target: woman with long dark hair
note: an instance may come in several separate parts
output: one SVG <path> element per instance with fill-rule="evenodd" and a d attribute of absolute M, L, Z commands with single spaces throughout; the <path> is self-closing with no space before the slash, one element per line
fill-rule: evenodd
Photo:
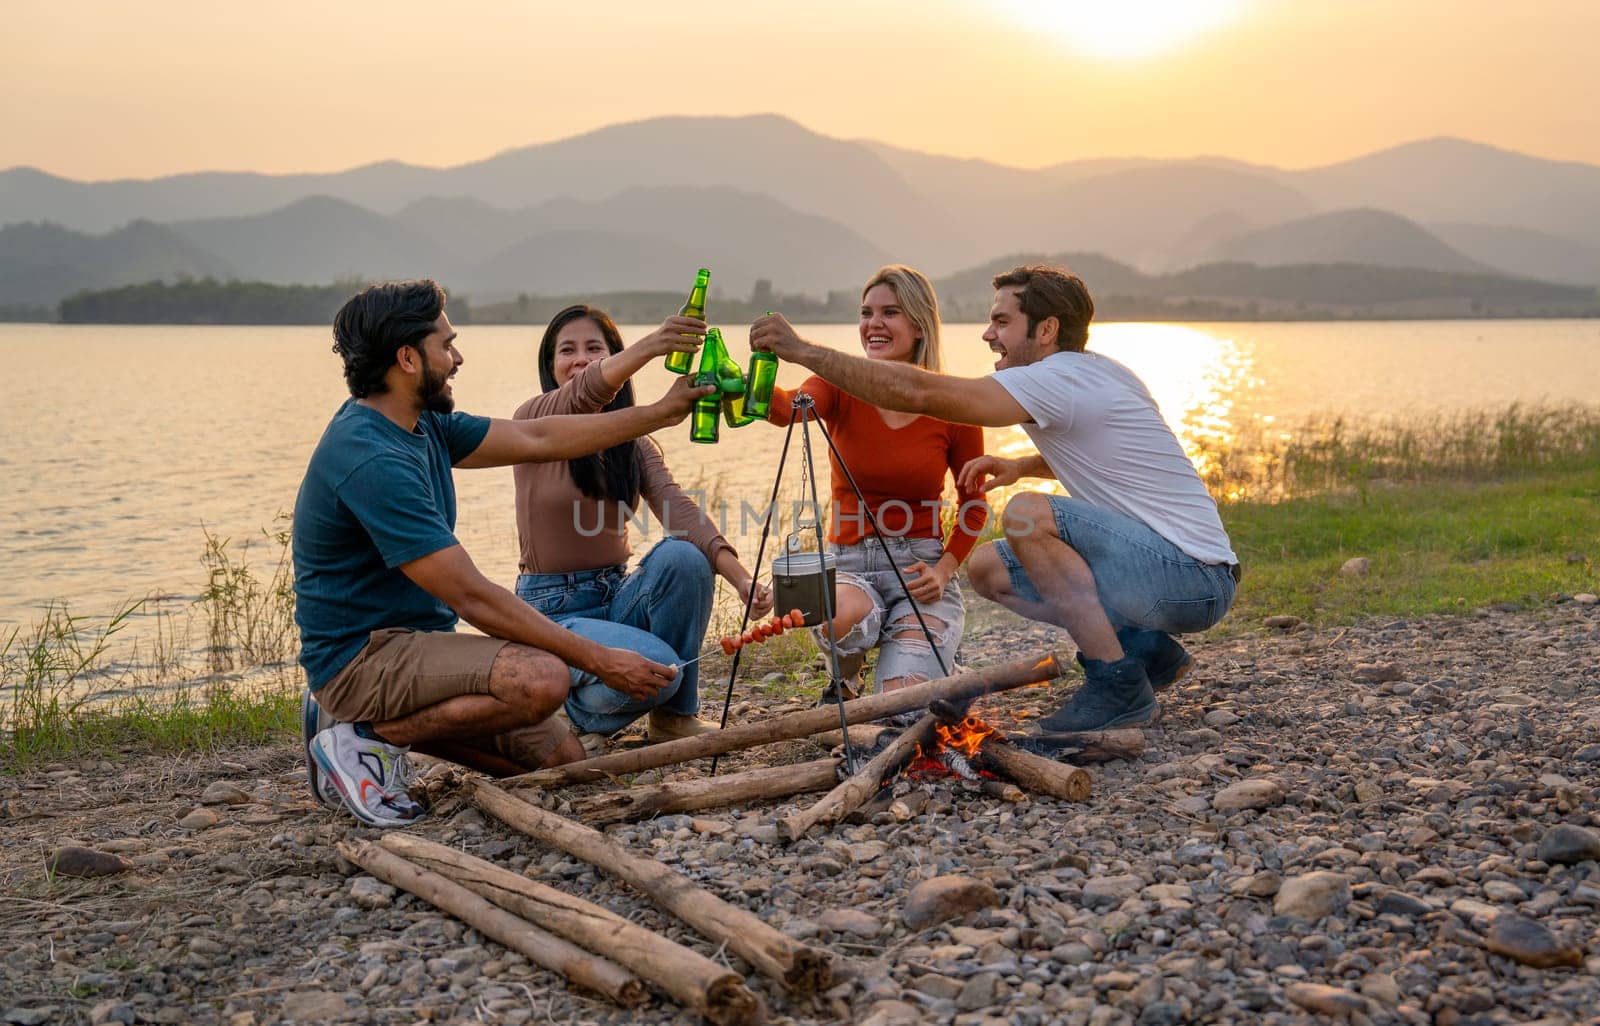
<path fill-rule="evenodd" d="M 567 629 L 607 646 L 631 649 L 655 661 L 682 666 L 675 683 L 649 699 L 634 698 L 608 687 L 588 673 L 572 669 L 573 686 L 564 708 L 589 752 L 647 712 L 649 738 L 661 741 L 716 729 L 699 719 L 698 657 L 713 605 L 713 573 L 724 578 L 743 602 L 755 591 L 754 613 L 761 616 L 771 609 L 770 590 L 756 582 L 715 526 L 675 482 L 655 441 L 645 437 L 563 463 L 525 464 L 514 467 L 520 570 L 515 589 L 519 597 Z M 624 347 L 618 328 L 603 310 L 579 303 L 557 313 L 544 332 L 537 358 L 542 392 L 518 407 L 514 419 L 615 410 L 635 405 L 631 377 L 649 363 L 675 351 L 693 351 L 706 330 L 703 321 L 675 315 L 632 346 Z M 630 573 L 628 523 L 643 500 L 667 534 Z"/>

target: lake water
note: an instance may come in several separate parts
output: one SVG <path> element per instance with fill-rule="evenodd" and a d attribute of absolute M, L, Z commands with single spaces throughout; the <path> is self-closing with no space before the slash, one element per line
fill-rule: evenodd
<path fill-rule="evenodd" d="M 0 479 L 0 624 L 29 624 L 46 601 L 66 600 L 73 611 L 102 616 L 120 602 L 158 592 L 192 597 L 202 583 L 203 528 L 233 540 L 258 539 L 253 555 L 265 559 L 260 532 L 291 507 L 308 454 L 345 393 L 327 328 L 0 325 L 0 357 L 11 399 L 0 408 Z M 1179 434 L 1230 433 L 1255 420 L 1291 425 L 1310 415 L 1336 412 L 1355 417 L 1496 407 L 1515 401 L 1593 402 L 1600 393 L 1600 321 L 1454 321 L 1428 322 L 1155 325 L 1113 323 L 1095 326 L 1090 346 L 1125 362 L 1144 377 Z M 770 492 L 783 432 L 761 423 L 730 431 L 716 447 L 691 444 L 686 423 L 659 436 L 679 482 L 711 487 L 729 502 L 728 535 L 749 559 L 756 536 L 741 533 L 739 501 L 762 507 Z M 459 409 L 506 416 L 536 388 L 533 327 L 467 326 L 458 340 L 466 361 L 454 384 Z M 487 576 L 510 585 L 518 560 L 509 469 L 458 472 L 459 537 Z M 949 372 L 971 376 L 988 372 L 993 362 L 976 325 L 947 325 L 944 336 Z M 858 351 L 854 324 L 803 327 L 801 334 L 848 351 Z M 670 377 L 657 365 L 635 379 L 641 402 L 660 394 Z M 990 431 L 991 452 L 1027 447 L 1019 429 Z M 786 475 L 780 509 L 802 497 L 797 466 Z M 748 355 L 742 328 L 727 331 L 736 360 Z M 779 383 L 797 385 L 804 370 L 785 366 Z M 815 457 L 823 474 L 826 452 L 819 440 Z M 648 329 L 632 326 L 623 337 L 635 339 Z"/>

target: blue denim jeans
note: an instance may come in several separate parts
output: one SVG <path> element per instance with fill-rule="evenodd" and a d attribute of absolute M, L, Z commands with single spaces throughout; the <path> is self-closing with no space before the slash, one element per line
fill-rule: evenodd
<path fill-rule="evenodd" d="M 706 557 L 693 545 L 677 538 L 659 542 L 631 574 L 619 565 L 573 573 L 518 575 L 515 594 L 535 609 L 572 632 L 604 646 L 631 650 L 658 663 L 683 665 L 675 682 L 650 699 L 637 699 L 610 688 L 590 672 L 570 667 L 571 689 L 564 708 L 570 720 L 583 733 L 613 734 L 655 707 L 690 716 L 699 712 L 698 664 L 686 662 L 697 657 L 709 622 L 713 599 L 713 575 Z"/>
<path fill-rule="evenodd" d="M 880 650 L 874 671 L 876 690 L 881 693 L 885 681 L 908 677 L 929 680 L 944 676 L 913 611 L 913 604 L 894 573 L 920 561 L 932 567 L 941 557 L 945 548 L 938 538 L 883 537 L 883 546 L 873 537 L 851 545 L 829 547 L 837 560 L 838 585 L 852 585 L 868 595 L 873 607 L 866 617 L 837 641 L 839 655 L 860 655 L 877 646 Z M 964 626 L 964 601 L 958 580 L 953 576 L 940 597 L 931 604 L 917 604 L 936 642 L 946 668 L 952 667 Z M 820 647 L 827 648 L 826 627 L 813 627 L 812 633 Z M 909 627 L 899 621 L 910 619 Z"/>
<path fill-rule="evenodd" d="M 1219 621 L 1233 602 L 1236 584 L 1227 565 L 1200 563 L 1139 520 L 1075 499 L 1050 495 L 1057 534 L 1083 558 L 1093 572 L 1102 607 L 1113 627 L 1133 627 L 1175 634 L 1203 631 Z M 1013 592 L 1027 601 L 1038 602 L 1043 600 L 1009 543 L 1002 539 L 992 544 L 1008 571 Z"/>

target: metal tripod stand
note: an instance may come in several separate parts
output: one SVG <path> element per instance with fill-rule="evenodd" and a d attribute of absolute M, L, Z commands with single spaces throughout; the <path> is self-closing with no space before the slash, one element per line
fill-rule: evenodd
<path fill-rule="evenodd" d="M 792 415 L 787 428 L 770 498 L 765 514 L 755 562 L 756 573 L 760 572 L 777 507 L 777 502 L 796 423 L 800 424 L 804 465 L 802 477 L 809 483 L 812 526 L 815 532 L 819 558 L 827 552 L 823 532 L 820 500 L 817 491 L 810 427 L 814 423 L 828 446 L 832 459 L 849 484 L 868 523 L 871 536 L 883 550 L 886 562 L 892 569 L 943 674 L 950 674 L 937 643 L 899 568 L 894 561 L 871 509 L 817 411 L 812 397 L 804 392 L 794 395 Z M 853 773 L 856 763 L 844 703 L 843 686 L 834 627 L 835 614 L 833 589 L 826 587 L 826 563 L 824 559 L 818 571 L 824 575 L 823 600 L 830 677 L 836 693 L 846 764 Z M 725 729 L 743 648 L 733 652 L 720 723 Z M 741 635 L 749 624 L 755 591 L 753 586 L 745 605 L 740 627 Z M 709 771 L 715 776 L 719 757 L 714 757 Z"/>

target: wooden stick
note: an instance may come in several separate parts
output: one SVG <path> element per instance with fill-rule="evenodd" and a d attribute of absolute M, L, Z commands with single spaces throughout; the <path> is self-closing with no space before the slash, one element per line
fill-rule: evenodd
<path fill-rule="evenodd" d="M 514 797 L 484 780 L 473 781 L 473 797 L 478 806 L 516 829 L 614 875 L 648 895 L 661 906 L 716 943 L 725 944 L 759 972 L 802 994 L 826 990 L 832 983 L 832 957 L 829 952 L 804 945 L 775 930 L 753 914 L 730 905 L 677 872 L 651 858 L 638 856 L 599 832 L 543 810 Z"/>
<path fill-rule="evenodd" d="M 449 847 L 405 833 L 390 832 L 378 842 L 388 850 L 461 885 L 498 906 L 583 947 L 616 961 L 718 1026 L 743 1026 L 760 1020 L 761 1004 L 739 975 L 701 955 L 601 907 Z"/>
<path fill-rule="evenodd" d="M 1124 759 L 1135 760 L 1144 753 L 1146 740 L 1143 730 L 1136 728 L 1122 728 L 1095 732 L 1073 733 L 1047 733 L 1035 735 L 1021 735 L 1027 740 L 1046 744 L 1055 750 L 1053 755 L 1074 763 L 1087 764 Z"/>
<path fill-rule="evenodd" d="M 699 777 L 583 796 L 572 800 L 572 815 L 591 824 L 606 824 L 642 818 L 653 815 L 685 812 L 826 789 L 836 784 L 839 759 L 826 758 L 808 762 L 763 768 L 721 777 Z"/>
<path fill-rule="evenodd" d="M 648 1001 L 648 993 L 642 979 L 620 966 L 549 933 L 500 908 L 457 883 L 418 866 L 370 841 L 341 841 L 336 847 L 342 856 L 386 882 L 411 893 L 459 919 L 490 938 L 528 958 L 533 963 L 600 994 L 627 1008 L 639 1007 Z"/>
<path fill-rule="evenodd" d="M 830 705 L 745 724 L 715 732 L 616 753 L 505 779 L 501 784 L 513 787 L 533 786 L 556 787 L 671 765 L 782 740 L 802 737 L 838 728 L 839 711 Z M 865 722 L 893 714 L 922 709 L 933 699 L 944 698 L 955 701 L 1051 680 L 1061 675 L 1061 664 L 1052 652 L 1040 658 L 1023 659 L 853 700 L 844 705 L 849 722 Z"/>
<path fill-rule="evenodd" d="M 868 800 L 882 788 L 885 780 L 918 751 L 932 744 L 938 720 L 933 714 L 925 714 L 917 723 L 891 742 L 856 773 L 841 783 L 815 804 L 777 820 L 778 837 L 787 843 L 798 840 L 814 826 L 833 824 Z"/>
<path fill-rule="evenodd" d="M 979 756 L 986 768 L 1011 780 L 1024 788 L 1068 801 L 1079 802 L 1088 799 L 1093 789 L 1092 780 L 1087 771 L 1023 751 L 997 737 L 991 737 L 979 748 Z"/>
<path fill-rule="evenodd" d="M 979 780 L 979 789 L 985 794 L 996 797 L 1008 802 L 1020 802 L 1028 800 L 1025 792 L 1015 784 L 1011 782 L 988 778 Z"/>

